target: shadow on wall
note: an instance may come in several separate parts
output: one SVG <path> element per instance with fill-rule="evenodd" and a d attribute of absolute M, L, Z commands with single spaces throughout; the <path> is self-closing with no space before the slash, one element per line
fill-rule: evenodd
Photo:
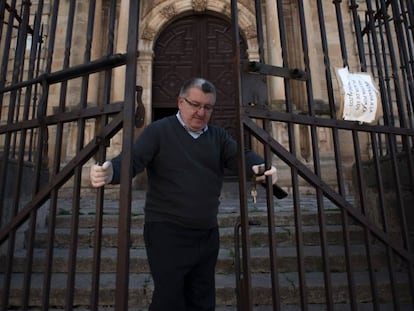
<path fill-rule="evenodd" d="M 14 200 L 16 183 L 18 178 L 18 163 L 14 160 L 8 160 L 7 167 L 7 173 L 6 177 L 4 197 L 0 198 L 3 202 L 2 220 L 0 225 L 3 227 L 10 222 L 14 213 L 13 209 L 16 204 Z M 35 188 L 36 173 L 34 165 L 28 161 L 23 164 L 20 180 L 20 190 L 18 194 L 18 200 L 17 205 L 19 210 L 23 208 L 32 199 Z M 39 189 L 48 183 L 49 179 L 49 172 L 47 168 L 42 168 L 40 174 L 39 185 Z M 0 165 L 2 165 L 2 159 L 0 159 Z"/>
<path fill-rule="evenodd" d="M 397 166 L 398 170 L 400 190 L 402 195 L 402 202 L 398 202 L 397 192 L 392 159 L 388 156 L 383 157 L 380 161 L 380 168 L 382 177 L 383 193 L 384 201 L 383 199 L 384 213 L 388 226 L 389 232 L 395 234 L 398 240 L 396 242 L 401 243 L 401 231 L 402 223 L 400 206 L 404 206 L 404 211 L 408 233 L 413 250 L 414 248 L 414 208 L 414 194 L 412 189 L 409 164 L 407 153 L 404 152 L 397 155 Z M 377 179 L 377 171 L 374 160 L 363 162 L 363 169 L 364 183 L 361 188 L 364 189 L 366 196 L 366 216 L 384 231 L 384 222 L 381 209 L 381 204 L 379 196 L 379 187 Z M 359 197 L 359 184 L 357 170 L 354 164 L 353 171 L 353 182 L 356 193 L 356 198 Z M 414 157 L 412 153 L 411 159 Z M 359 202 L 358 198 L 355 202 Z"/>

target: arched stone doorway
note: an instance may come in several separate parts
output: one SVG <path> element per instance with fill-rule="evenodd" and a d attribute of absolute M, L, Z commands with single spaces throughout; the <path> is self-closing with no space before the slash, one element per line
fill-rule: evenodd
<path fill-rule="evenodd" d="M 237 135 L 235 131 L 236 122 L 235 114 L 236 110 L 234 78 L 233 71 L 233 55 L 232 32 L 229 21 L 216 15 L 206 14 L 197 14 L 183 17 L 174 21 L 161 32 L 154 45 L 153 73 L 152 86 L 152 119 L 155 120 L 177 112 L 176 100 L 180 86 L 187 79 L 198 76 L 206 78 L 215 84 L 217 91 L 217 102 L 210 123 L 225 128 L 233 135 Z M 246 45 L 243 41 L 241 47 L 241 53 L 247 60 Z"/>

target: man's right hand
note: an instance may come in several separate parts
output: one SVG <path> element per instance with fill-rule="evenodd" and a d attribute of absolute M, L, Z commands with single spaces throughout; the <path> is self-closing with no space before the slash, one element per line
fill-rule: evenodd
<path fill-rule="evenodd" d="M 90 173 L 90 178 L 92 186 L 96 188 L 103 186 L 111 182 L 113 177 L 113 169 L 111 161 L 107 161 L 101 165 L 96 164 L 91 166 Z"/>

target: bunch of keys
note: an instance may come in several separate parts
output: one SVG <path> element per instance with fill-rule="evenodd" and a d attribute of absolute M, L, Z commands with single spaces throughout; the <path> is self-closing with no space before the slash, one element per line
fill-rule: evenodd
<path fill-rule="evenodd" d="M 256 175 L 255 174 L 252 178 L 252 186 L 251 193 L 250 191 L 253 200 L 253 204 L 256 205 L 257 201 L 257 197 L 258 193 L 256 187 L 256 183 L 257 183 L 256 179 Z"/>
<path fill-rule="evenodd" d="M 253 175 L 252 180 L 252 186 L 250 194 L 251 194 L 253 200 L 254 206 L 255 204 L 256 206 L 258 193 L 256 187 L 258 183 L 265 187 L 265 183 L 263 183 L 264 178 L 265 176 L 263 175 L 264 171 L 262 171 L 257 174 Z M 282 199 L 288 196 L 288 193 L 275 183 L 272 186 L 273 194 L 276 198 L 281 199 Z"/>

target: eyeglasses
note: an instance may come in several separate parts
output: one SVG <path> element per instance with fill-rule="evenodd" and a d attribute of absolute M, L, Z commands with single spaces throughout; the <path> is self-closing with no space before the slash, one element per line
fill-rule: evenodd
<path fill-rule="evenodd" d="M 199 110 L 204 109 L 207 113 L 211 113 L 214 107 L 213 106 L 215 105 L 205 104 L 207 105 L 202 105 L 198 103 L 193 102 L 189 100 L 188 99 L 183 97 L 183 98 L 187 104 L 195 110 Z"/>

